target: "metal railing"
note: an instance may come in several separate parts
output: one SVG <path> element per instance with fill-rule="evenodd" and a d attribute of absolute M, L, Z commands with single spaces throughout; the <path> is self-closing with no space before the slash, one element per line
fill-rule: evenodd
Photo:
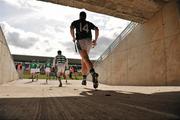
<path fill-rule="evenodd" d="M 95 65 L 96 65 L 101 62 L 111 53 L 112 53 L 112 52 L 117 46 L 120 42 L 121 41 L 136 27 L 138 23 L 132 22 L 128 24 L 128 25 L 121 33 L 114 41 L 102 54 L 96 61 L 94 64 Z"/>

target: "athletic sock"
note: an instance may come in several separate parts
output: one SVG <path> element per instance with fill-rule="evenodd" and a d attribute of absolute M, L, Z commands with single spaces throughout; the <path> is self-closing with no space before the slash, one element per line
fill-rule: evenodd
<path fill-rule="evenodd" d="M 83 80 L 86 80 L 87 76 L 88 75 L 83 75 Z"/>
<path fill-rule="evenodd" d="M 90 72 L 92 76 L 95 72 L 94 68 L 91 68 L 90 71 Z"/>

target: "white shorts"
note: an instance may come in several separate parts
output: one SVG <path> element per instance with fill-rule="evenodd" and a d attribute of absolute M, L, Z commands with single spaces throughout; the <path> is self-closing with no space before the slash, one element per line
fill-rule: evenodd
<path fill-rule="evenodd" d="M 65 64 L 57 64 L 57 74 L 62 73 L 66 72 L 65 71 Z"/>
<path fill-rule="evenodd" d="M 31 68 L 30 71 L 31 74 L 36 73 L 36 69 L 35 68 Z"/>
<path fill-rule="evenodd" d="M 79 51 L 84 50 L 85 50 L 89 53 L 90 50 L 92 46 L 92 40 L 90 39 L 80 39 L 82 40 L 78 40 L 77 45 L 77 47 Z"/>
<path fill-rule="evenodd" d="M 69 70 L 65 70 L 65 75 L 69 75 L 70 71 Z"/>
<path fill-rule="evenodd" d="M 50 68 L 47 67 L 45 70 L 46 73 L 50 73 Z"/>
<path fill-rule="evenodd" d="M 36 71 L 36 73 L 39 73 L 40 72 L 40 68 L 37 68 Z"/>

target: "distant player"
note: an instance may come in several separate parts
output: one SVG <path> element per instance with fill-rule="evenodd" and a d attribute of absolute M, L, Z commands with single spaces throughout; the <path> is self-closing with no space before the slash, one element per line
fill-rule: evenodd
<path fill-rule="evenodd" d="M 46 82 L 47 84 L 49 79 L 50 81 L 50 77 L 51 67 L 52 65 L 50 59 L 48 59 L 45 65 L 45 70 L 46 78 Z"/>
<path fill-rule="evenodd" d="M 37 65 L 36 68 L 36 75 L 35 78 L 36 76 L 36 81 L 38 81 L 40 72 L 40 65 L 38 60 L 36 64 Z"/>
<path fill-rule="evenodd" d="M 57 75 L 59 82 L 59 87 L 62 87 L 61 76 L 65 77 L 63 78 L 66 79 L 65 71 L 66 61 L 67 60 L 65 56 L 61 54 L 63 53 L 59 50 L 57 51 L 57 55 L 54 59 L 53 62 L 53 66 L 56 67 L 57 67 Z"/>
<path fill-rule="evenodd" d="M 37 65 L 36 64 L 34 59 L 30 65 L 30 70 L 32 81 L 33 82 L 35 78 L 36 70 Z"/>

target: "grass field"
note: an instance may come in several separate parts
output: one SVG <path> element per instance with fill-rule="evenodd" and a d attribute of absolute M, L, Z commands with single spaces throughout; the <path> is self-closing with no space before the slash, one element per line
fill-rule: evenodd
<path fill-rule="evenodd" d="M 28 72 L 24 72 L 23 75 L 23 79 L 31 79 L 31 74 Z M 76 78 L 76 79 L 75 78 L 75 77 L 73 74 L 72 77 L 74 80 L 80 80 L 82 80 L 82 76 L 81 73 L 78 73 L 77 77 Z M 39 79 L 46 79 L 46 75 L 44 74 L 37 74 L 39 75 Z M 51 79 L 54 80 L 52 79 L 56 80 L 56 77 L 55 76 L 51 76 L 50 80 Z M 68 75 L 67 78 L 68 79 L 70 79 Z M 62 79 L 64 79 L 63 77 Z"/>

